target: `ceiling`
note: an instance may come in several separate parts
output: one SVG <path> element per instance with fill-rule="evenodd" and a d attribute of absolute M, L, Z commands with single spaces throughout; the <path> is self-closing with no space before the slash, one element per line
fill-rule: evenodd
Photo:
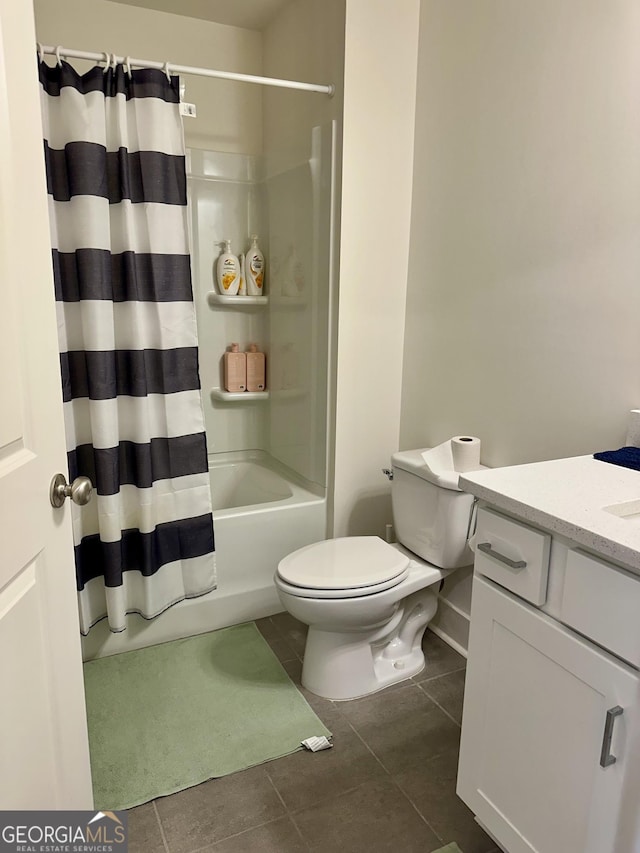
<path fill-rule="evenodd" d="M 207 20 L 222 24 L 251 29 L 262 30 L 282 8 L 289 4 L 290 0 L 113 0 L 129 5 L 196 18 Z"/>

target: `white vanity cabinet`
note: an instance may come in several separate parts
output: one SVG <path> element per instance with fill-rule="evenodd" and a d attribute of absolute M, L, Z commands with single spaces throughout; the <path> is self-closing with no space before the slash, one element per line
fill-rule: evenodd
<path fill-rule="evenodd" d="M 640 813 L 640 795 L 636 736 L 640 709 L 640 676 L 634 656 L 640 654 L 640 606 L 630 630 L 616 622 L 616 602 L 605 594 L 610 587 L 615 597 L 621 584 L 626 593 L 619 612 L 628 611 L 628 599 L 640 594 L 640 578 L 584 554 L 565 541 L 487 507 L 479 510 L 469 649 L 457 791 L 483 825 L 507 853 L 639 853 L 640 841 L 630 827 Z M 576 568 L 584 565 L 587 584 L 590 570 L 597 570 L 605 591 L 601 599 L 583 590 Z"/>

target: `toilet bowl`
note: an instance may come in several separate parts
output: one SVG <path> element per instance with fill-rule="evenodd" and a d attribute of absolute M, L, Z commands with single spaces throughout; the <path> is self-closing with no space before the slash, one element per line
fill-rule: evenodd
<path fill-rule="evenodd" d="M 401 546 L 387 544 L 377 537 L 349 537 L 316 543 L 289 554 L 280 564 L 274 580 L 282 603 L 290 614 L 309 626 L 303 664 L 302 684 L 317 695 L 336 700 L 358 698 L 414 676 L 424 668 L 425 662 L 421 646 L 424 630 L 436 611 L 439 582 L 449 573 L 409 555 Z M 324 578 L 320 570 L 325 565 Z"/>
<path fill-rule="evenodd" d="M 274 580 L 282 605 L 291 615 L 309 626 L 303 662 L 302 685 L 319 696 L 335 700 L 355 699 L 416 675 L 425 667 L 421 638 L 437 609 L 437 597 L 441 581 L 456 568 L 472 563 L 468 542 L 474 497 L 461 491 L 450 477 L 443 482 L 426 467 L 421 450 L 401 452 L 393 455 L 392 500 L 394 522 L 400 543 L 390 544 L 375 536 L 342 537 L 310 544 L 286 556 L 279 564 Z"/>

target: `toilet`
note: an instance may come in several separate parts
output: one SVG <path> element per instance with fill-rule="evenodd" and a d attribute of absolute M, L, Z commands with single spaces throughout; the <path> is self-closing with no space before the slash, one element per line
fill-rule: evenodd
<path fill-rule="evenodd" d="M 302 670 L 302 685 L 317 695 L 334 700 L 347 700 L 365 696 L 417 674 L 426 666 L 421 644 L 424 631 L 437 610 L 437 596 L 441 581 L 455 569 L 473 562 L 468 544 L 475 498 L 457 488 L 457 477 L 434 475 L 422 458 L 423 449 L 399 452 L 392 456 L 392 507 L 397 543 L 390 544 L 375 536 L 360 536 L 331 539 L 308 545 L 286 556 L 280 562 L 274 579 L 283 608 L 309 627 Z"/>

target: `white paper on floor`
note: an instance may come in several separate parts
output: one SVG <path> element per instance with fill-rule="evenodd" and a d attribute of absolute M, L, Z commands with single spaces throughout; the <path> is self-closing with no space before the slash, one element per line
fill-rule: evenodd
<path fill-rule="evenodd" d="M 315 736 L 302 741 L 301 744 L 307 749 L 313 752 L 315 752 L 326 749 L 332 748 L 333 746 L 325 736 Z"/>

